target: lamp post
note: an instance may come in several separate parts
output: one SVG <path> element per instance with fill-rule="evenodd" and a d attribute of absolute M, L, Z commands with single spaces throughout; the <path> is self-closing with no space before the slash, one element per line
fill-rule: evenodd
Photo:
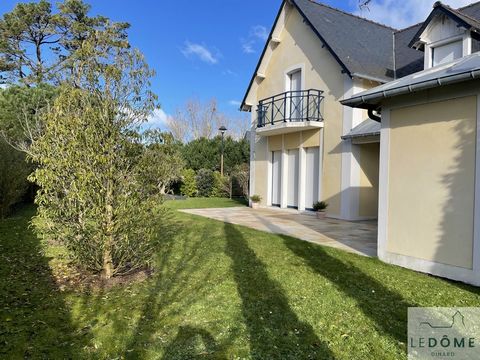
<path fill-rule="evenodd" d="M 222 125 L 218 130 L 220 131 L 222 136 L 221 143 L 221 175 L 223 178 L 224 170 L 223 172 L 224 164 L 224 135 L 227 130 L 227 128 L 226 127 Z"/>

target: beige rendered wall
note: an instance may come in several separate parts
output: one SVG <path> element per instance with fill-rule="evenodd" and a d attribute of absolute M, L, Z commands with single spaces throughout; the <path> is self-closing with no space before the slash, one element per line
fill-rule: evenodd
<path fill-rule="evenodd" d="M 342 74 L 339 65 L 326 48 L 322 48 L 319 39 L 303 20 L 300 14 L 291 7 L 287 16 L 285 27 L 280 35 L 280 42 L 274 51 L 265 72 L 265 79 L 260 82 L 256 96 L 256 103 L 260 100 L 285 91 L 286 71 L 298 65 L 303 67 L 305 83 L 302 87 L 306 89 L 312 88 L 323 90 L 325 98 L 322 108 L 325 132 L 323 161 L 323 197 L 329 204 L 329 214 L 340 215 L 341 169 L 341 144 L 343 109 L 338 100 L 342 98 L 344 91 L 344 79 L 346 75 Z M 259 169 L 265 167 L 265 154 L 259 154 L 265 148 L 255 148 L 255 161 L 260 162 L 254 166 L 256 170 L 255 179 L 255 192 L 260 194 L 265 199 L 267 194 L 260 193 L 265 190 L 266 178 L 262 174 L 267 171 Z M 257 144 L 263 144 L 267 140 L 260 140 Z M 253 106 L 252 112 L 257 107 Z"/>
<path fill-rule="evenodd" d="M 378 211 L 378 195 L 379 173 L 379 157 L 380 143 L 365 143 L 367 144 L 355 145 L 359 147 L 360 182 L 359 195 L 359 217 L 377 217 Z"/>
<path fill-rule="evenodd" d="M 387 251 L 393 253 L 464 268 L 472 269 L 474 186 L 476 122 L 476 96 L 466 97 L 414 106 L 392 109 L 390 115 L 390 140 L 388 161 L 389 165 L 388 186 Z"/>

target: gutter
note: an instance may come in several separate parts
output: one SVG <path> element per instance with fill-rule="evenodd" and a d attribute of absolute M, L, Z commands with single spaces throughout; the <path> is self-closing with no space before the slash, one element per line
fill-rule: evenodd
<path fill-rule="evenodd" d="M 343 100 L 340 101 L 342 105 L 353 107 L 357 107 L 375 110 L 380 100 L 423 90 L 434 88 L 440 86 L 452 84 L 480 78 L 480 69 L 478 69 L 453 75 L 441 77 L 395 88 L 371 93 L 366 95 L 362 95 Z"/>

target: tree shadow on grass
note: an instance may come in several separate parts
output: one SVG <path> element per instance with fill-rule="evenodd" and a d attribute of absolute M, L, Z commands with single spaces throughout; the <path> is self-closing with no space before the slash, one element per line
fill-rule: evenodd
<path fill-rule="evenodd" d="M 80 336 L 70 321 L 70 313 L 65 303 L 64 296 L 57 288 L 48 264 L 48 259 L 43 255 L 39 239 L 34 235 L 29 227 L 29 222 L 35 211 L 34 207 L 28 207 L 19 211 L 15 216 L 0 221 L 0 358 L 72 358 L 74 354 L 79 357 L 83 345 L 89 340 L 88 336 Z"/>
<path fill-rule="evenodd" d="M 215 354 L 218 359 L 218 347 L 212 335 L 207 331 L 203 329 L 186 325 L 188 326 L 181 326 L 174 340 L 168 346 L 162 358 L 166 360 L 175 359 L 204 359 Z"/>
<path fill-rule="evenodd" d="M 342 261 L 328 254 L 321 246 L 280 234 L 286 246 L 296 255 L 303 259 L 311 269 L 334 284 L 341 292 L 355 301 L 360 311 L 374 322 L 378 333 L 387 335 L 399 342 L 405 343 L 407 338 L 407 309 L 417 305 L 408 302 L 399 294 L 393 290 L 389 289 L 379 281 L 366 274 L 352 263 Z"/>
<path fill-rule="evenodd" d="M 224 228 L 226 239 L 226 254 L 232 259 L 232 268 L 238 291 L 241 298 L 243 315 L 250 337 L 251 358 L 263 359 L 332 359 L 333 355 L 325 342 L 319 339 L 310 325 L 300 320 L 290 306 L 283 290 L 277 282 L 269 277 L 264 265 L 257 257 L 255 253 L 249 246 L 241 232 L 233 225 L 224 222 Z"/>
<path fill-rule="evenodd" d="M 149 291 L 143 302 L 139 319 L 131 333 L 131 337 L 125 347 L 127 358 L 143 358 L 147 356 L 147 352 L 154 349 L 161 353 L 165 346 L 159 338 L 168 338 L 172 332 L 176 331 L 177 320 L 166 329 L 162 319 L 185 318 L 184 311 L 207 296 L 209 289 L 207 285 L 212 275 L 213 270 L 197 269 L 208 255 L 209 246 L 205 246 L 204 240 L 208 239 L 210 230 L 208 226 L 201 228 L 196 226 L 190 228 L 186 226 L 185 222 L 171 222 L 167 233 L 161 233 L 165 239 L 154 277 L 149 285 Z M 210 357 L 223 358 L 225 346 L 217 345 L 212 335 L 207 331 L 196 326 L 188 325 L 184 323 L 179 327 L 177 335 L 169 344 L 163 358 L 168 359 L 189 359 Z M 193 235 L 199 236 L 202 241 L 191 241 Z"/>

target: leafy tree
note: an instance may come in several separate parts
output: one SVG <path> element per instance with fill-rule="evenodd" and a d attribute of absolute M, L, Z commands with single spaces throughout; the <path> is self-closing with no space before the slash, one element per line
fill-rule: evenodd
<path fill-rule="evenodd" d="M 10 212 L 12 205 L 20 202 L 26 191 L 28 186 L 27 177 L 30 172 L 30 168 L 26 165 L 25 158 L 23 153 L 13 149 L 2 139 L 0 137 L 0 218 L 7 216 Z"/>
<path fill-rule="evenodd" d="M 27 85 L 37 84 L 45 82 L 60 82 L 58 76 L 65 67 L 70 68 L 72 64 L 67 61 L 75 51 L 81 48 L 83 42 L 97 32 L 115 29 L 114 39 L 117 46 L 125 46 L 127 37 L 125 30 L 130 26 L 125 23 L 111 23 L 107 18 L 100 16 L 93 17 L 87 16 L 91 7 L 80 0 L 66 0 L 54 11 L 51 3 L 45 0 L 41 0 L 37 3 L 31 2 L 17 4 L 11 12 L 4 14 L 0 22 L 0 73 L 4 82 L 15 83 L 20 82 Z"/>
<path fill-rule="evenodd" d="M 194 170 L 192 169 L 185 169 L 182 174 L 182 184 L 180 188 L 181 193 L 186 196 L 191 197 L 193 197 L 197 195 L 196 175 Z"/>
<path fill-rule="evenodd" d="M 203 168 L 213 170 L 211 171 L 220 170 L 221 137 L 216 137 L 212 139 L 201 138 L 190 142 L 184 145 L 182 149 L 183 156 L 186 162 L 186 166 L 197 171 Z M 224 167 L 225 173 L 230 174 L 235 166 L 249 161 L 249 143 L 244 139 L 237 141 L 227 136 L 224 143 Z"/>
<path fill-rule="evenodd" d="M 174 140 L 172 135 L 168 133 L 164 133 L 157 130 L 149 130 L 143 134 L 144 143 L 143 150 L 136 165 L 140 180 L 143 184 L 143 188 L 147 196 L 154 194 L 164 194 L 168 191 L 171 184 L 180 178 L 183 170 L 184 162 L 180 152 L 180 145 Z"/>
<path fill-rule="evenodd" d="M 30 147 L 31 158 L 39 165 L 30 180 L 36 181 L 41 187 L 37 195 L 38 214 L 34 221 L 35 229 L 40 235 L 63 242 L 70 251 L 72 258 L 78 265 L 94 271 L 101 271 L 104 277 L 127 273 L 150 263 L 157 243 L 161 198 L 154 196 L 144 198 L 141 181 L 129 155 L 138 125 L 148 117 L 154 107 L 156 99 L 149 89 L 150 78 L 153 74 L 138 51 L 112 45 L 110 32 L 99 32 L 87 39 L 71 58 L 72 67 L 65 70 L 64 79 L 57 97 L 44 119 L 45 128 L 43 134 Z"/>

